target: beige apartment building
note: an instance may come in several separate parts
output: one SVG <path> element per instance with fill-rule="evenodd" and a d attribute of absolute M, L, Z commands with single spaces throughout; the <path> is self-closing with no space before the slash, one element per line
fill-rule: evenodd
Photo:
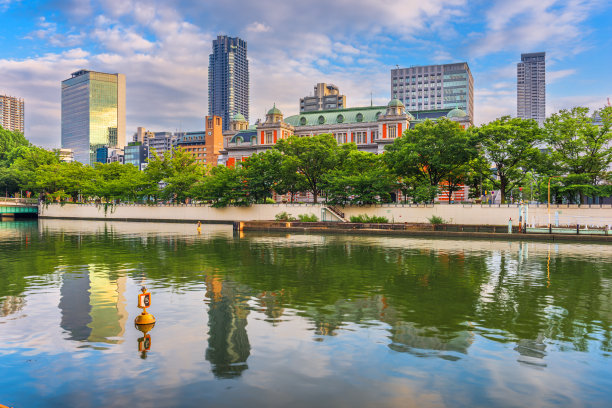
<path fill-rule="evenodd" d="M 18 131 L 24 134 L 24 99 L 5 95 L 0 95 L 0 125 L 5 129 L 12 131 Z"/>

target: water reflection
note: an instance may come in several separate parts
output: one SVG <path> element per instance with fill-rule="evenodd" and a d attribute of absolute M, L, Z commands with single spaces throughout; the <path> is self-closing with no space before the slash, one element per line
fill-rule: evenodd
<path fill-rule="evenodd" d="M 568 387 L 560 391 L 552 388 L 563 374 L 576 390 L 588 393 L 591 385 L 580 379 L 589 378 L 603 391 L 612 374 L 607 363 L 612 353 L 612 256 L 608 246 L 517 242 L 462 241 L 350 236 L 249 234 L 234 238 L 230 226 L 207 226 L 200 236 L 192 226 L 160 224 L 158 234 L 156 224 L 116 223 L 72 222 L 42 221 L 35 232 L 30 225 L 13 233 L 5 228 L 0 237 L 0 309 L 0 371 L 10 359 L 65 350 L 66 365 L 59 372 L 90 370 L 86 363 L 97 365 L 103 385 L 115 384 L 122 392 L 122 381 L 133 384 L 146 369 L 159 375 L 160 389 L 174 390 L 175 405 L 193 405 L 186 395 L 205 397 L 214 405 L 220 402 L 219 392 L 231 383 L 247 398 L 261 396 L 282 382 L 286 393 L 308 396 L 307 385 L 332 391 L 360 388 L 360 384 L 395 382 L 396 388 L 369 392 L 384 405 L 394 405 L 384 392 L 405 396 L 419 389 L 441 401 L 453 401 L 464 406 L 526 405 L 529 401 L 512 402 L 508 389 L 537 389 L 563 394 L 567 401 L 576 401 Z M 128 324 L 128 313 L 138 313 L 134 305 L 127 305 L 144 277 L 156 295 L 156 334 L 138 332 Z M 36 327 L 43 323 L 47 333 L 24 334 L 21 324 Z M 524 370 L 546 380 L 535 385 Z M 496 388 L 496 396 L 480 394 L 488 387 Z M 70 360 L 76 348 L 83 363 Z M 537 406 L 554 405 L 549 400 L 535 400 Z M 35 376 L 28 368 L 21 368 L 24 377 Z M 350 400 L 352 405 L 367 405 L 358 398 Z M 25 338 L 28 351 L 17 350 Z M 271 405 L 263 397 L 257 405 Z M 10 384 L 0 378 L 0 388 Z M 21 319 L 10 318 L 18 311 Z"/>
<path fill-rule="evenodd" d="M 114 344 L 122 342 L 128 315 L 126 309 L 126 302 L 124 294 L 126 287 L 126 276 L 110 278 L 107 273 L 90 270 L 83 270 L 78 272 L 66 272 L 62 274 L 62 283 L 60 291 L 59 308 L 61 312 L 61 321 L 60 325 L 68 334 L 68 339 L 78 341 L 101 342 Z"/>
<path fill-rule="evenodd" d="M 208 347 L 206 351 L 206 358 L 212 365 L 213 374 L 218 378 L 230 378 L 240 376 L 244 370 L 248 369 L 247 360 L 250 354 L 250 345 L 246 328 L 247 324 L 247 318 L 249 314 L 248 295 L 249 290 L 231 281 L 224 281 L 217 277 L 211 276 L 206 278 L 206 296 L 208 300 L 208 324 L 209 328 Z"/>

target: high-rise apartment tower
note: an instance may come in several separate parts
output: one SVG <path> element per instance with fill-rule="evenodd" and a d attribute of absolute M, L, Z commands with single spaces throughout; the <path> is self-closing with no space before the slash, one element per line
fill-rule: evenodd
<path fill-rule="evenodd" d="M 236 114 L 242 114 L 248 121 L 249 117 L 249 72 L 247 56 L 247 42 L 241 39 L 224 36 L 219 36 L 213 42 L 213 52 L 209 55 L 208 92 L 208 116 L 218 116 L 222 117 L 223 130 L 228 130 L 231 118 Z"/>
<path fill-rule="evenodd" d="M 62 81 L 62 96 L 61 147 L 71 149 L 74 153 L 74 159 L 85 164 L 93 164 L 96 160 L 96 152 L 99 147 L 122 148 L 126 145 L 126 126 L 125 122 L 126 114 L 126 105 L 125 76 L 121 74 L 110 74 L 84 70 L 80 70 L 72 74 L 71 78 Z"/>
<path fill-rule="evenodd" d="M 546 90 L 545 71 L 545 52 L 521 54 L 521 62 L 517 64 L 517 116 L 524 119 L 535 119 L 541 126 L 545 119 Z"/>
<path fill-rule="evenodd" d="M 4 129 L 12 131 L 18 131 L 24 134 L 24 103 L 23 99 L 4 95 L 0 95 L 0 124 Z"/>
<path fill-rule="evenodd" d="M 346 107 L 346 96 L 340 94 L 339 89 L 336 85 L 323 83 L 318 83 L 314 88 L 314 95 L 300 98 L 300 112 L 318 111 L 332 109 L 342 109 Z"/>
<path fill-rule="evenodd" d="M 405 68 L 391 69 L 391 98 L 401 100 L 408 111 L 423 111 L 436 109 L 457 108 L 466 112 L 472 123 L 474 119 L 473 96 L 473 78 L 467 62 L 438 65 L 416 66 Z"/>

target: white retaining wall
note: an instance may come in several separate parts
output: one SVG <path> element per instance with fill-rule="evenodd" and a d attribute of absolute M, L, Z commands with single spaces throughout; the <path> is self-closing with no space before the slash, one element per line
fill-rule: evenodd
<path fill-rule="evenodd" d="M 103 205 L 64 204 L 40 205 L 39 217 L 90 219 L 127 220 L 193 221 L 197 220 L 219 222 L 264 220 L 274 220 L 276 214 L 284 211 L 297 218 L 298 214 L 314 214 L 321 220 L 323 204 L 260 204 L 244 207 L 213 208 L 208 206 L 187 205 L 165 206 L 127 205 L 108 206 L 106 213 Z M 517 206 L 470 206 L 441 204 L 427 207 L 388 205 L 365 207 L 347 207 L 341 208 L 347 219 L 352 215 L 362 214 L 384 216 L 391 222 L 426 223 L 433 214 L 441 217 L 449 223 L 479 225 L 506 225 L 511 217 L 516 225 L 520 213 Z M 554 225 L 558 218 L 560 225 L 568 224 L 595 225 L 602 226 L 612 224 L 612 207 L 600 208 L 569 208 L 561 206 L 551 208 L 551 220 Z M 547 210 L 545 204 L 539 207 L 529 206 L 529 223 L 534 222 L 538 225 L 546 225 L 548 221 Z M 327 212 L 326 220 L 333 219 Z"/>

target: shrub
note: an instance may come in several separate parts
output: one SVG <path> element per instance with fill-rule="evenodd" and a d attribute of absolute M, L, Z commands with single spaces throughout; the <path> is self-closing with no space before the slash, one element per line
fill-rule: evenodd
<path fill-rule="evenodd" d="M 298 217 L 300 222 L 316 222 L 318 221 L 318 217 L 316 215 L 312 214 L 299 214 Z"/>
<path fill-rule="evenodd" d="M 389 223 L 388 218 L 381 216 L 369 216 L 366 214 L 361 214 L 359 215 L 350 217 L 350 222 L 357 223 Z"/>
<path fill-rule="evenodd" d="M 276 204 L 276 201 L 273 199 L 269 197 L 266 197 L 265 200 L 265 204 Z"/>
<path fill-rule="evenodd" d="M 295 217 L 291 216 L 291 215 L 284 211 L 275 215 L 275 219 L 278 221 L 294 221 L 296 220 Z"/>
<path fill-rule="evenodd" d="M 428 221 L 432 224 L 437 225 L 441 224 L 445 224 L 446 222 L 444 219 L 438 216 L 434 215 L 433 214 L 431 218 L 428 218 Z"/>

